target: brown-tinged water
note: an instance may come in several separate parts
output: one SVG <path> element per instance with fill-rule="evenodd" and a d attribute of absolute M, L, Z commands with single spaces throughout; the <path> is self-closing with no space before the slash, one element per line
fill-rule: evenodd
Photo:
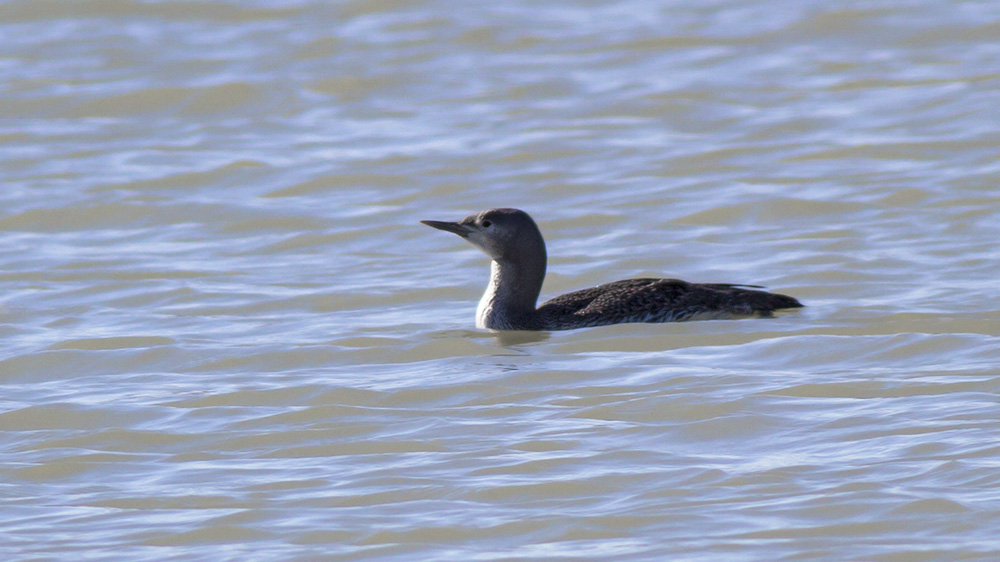
<path fill-rule="evenodd" d="M 0 2 L 0 545 L 5 560 L 724 560 L 1000 560 L 1000 109 L 1000 11 L 994 1 L 793 1 L 623 2 L 261 1 L 18 0 Z M 549 242 L 550 272 L 542 297 L 629 276 L 665 275 L 697 281 L 757 283 L 799 297 L 808 307 L 774 319 L 608 327 L 560 333 L 501 336 L 474 329 L 474 309 L 488 273 L 486 258 L 460 240 L 420 225 L 418 219 L 451 220 L 490 206 L 517 206 L 534 214 Z"/>

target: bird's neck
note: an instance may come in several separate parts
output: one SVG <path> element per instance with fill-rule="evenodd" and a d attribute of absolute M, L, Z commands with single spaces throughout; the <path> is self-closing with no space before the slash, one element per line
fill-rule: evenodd
<path fill-rule="evenodd" d="M 545 277 L 545 259 L 543 254 L 540 265 L 537 261 L 520 263 L 506 260 L 492 260 L 490 282 L 478 306 L 476 326 L 481 329 L 532 329 L 532 323 L 536 309 L 536 303 Z"/>

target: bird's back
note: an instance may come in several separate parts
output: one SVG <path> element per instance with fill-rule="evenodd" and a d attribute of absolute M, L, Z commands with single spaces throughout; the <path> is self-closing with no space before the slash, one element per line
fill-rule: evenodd
<path fill-rule="evenodd" d="M 746 285 L 714 284 L 697 284 L 675 279 L 656 279 L 647 278 L 622 280 L 558 296 L 546 302 L 538 308 L 535 317 L 540 329 L 549 330 L 569 329 L 623 323 L 653 323 L 751 316 L 771 316 L 774 310 L 801 307 L 801 303 L 789 296 L 761 291 Z"/>

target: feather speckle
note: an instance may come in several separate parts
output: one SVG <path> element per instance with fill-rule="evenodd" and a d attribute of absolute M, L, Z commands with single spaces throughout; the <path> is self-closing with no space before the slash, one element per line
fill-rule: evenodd
<path fill-rule="evenodd" d="M 776 309 L 802 307 L 796 299 L 739 285 L 723 284 L 696 284 L 674 279 L 658 279 L 646 278 L 622 280 L 558 296 L 544 303 L 536 312 L 537 328 L 546 330 L 567 329 L 625 323 L 656 323 L 694 320 L 723 319 L 757 316 L 771 316 Z"/>

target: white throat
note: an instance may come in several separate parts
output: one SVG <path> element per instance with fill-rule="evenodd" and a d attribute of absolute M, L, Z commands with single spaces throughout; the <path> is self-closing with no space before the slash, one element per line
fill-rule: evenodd
<path fill-rule="evenodd" d="M 489 283 L 477 307 L 476 320 L 476 327 L 480 329 L 486 329 L 494 327 L 494 310 L 500 276 L 500 265 L 495 261 L 491 261 L 491 273 Z"/>

